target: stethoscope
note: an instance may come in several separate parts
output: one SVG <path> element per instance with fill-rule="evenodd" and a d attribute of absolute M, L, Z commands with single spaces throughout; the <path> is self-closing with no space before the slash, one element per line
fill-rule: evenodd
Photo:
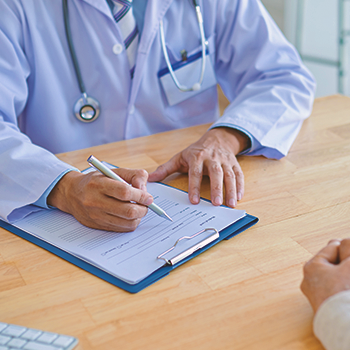
<path fill-rule="evenodd" d="M 65 29 L 67 39 L 69 47 L 70 54 L 72 59 L 81 94 L 81 96 L 76 102 L 73 109 L 75 115 L 80 121 L 85 122 L 91 122 L 97 119 L 100 113 L 100 106 L 99 102 L 95 99 L 87 95 L 84 83 L 83 82 L 81 73 L 76 54 L 72 40 L 68 11 L 67 0 L 63 0 L 63 9 Z"/>
<path fill-rule="evenodd" d="M 163 24 L 163 20 L 160 20 L 160 36 L 162 49 L 167 66 L 172 79 L 174 83 L 179 90 L 183 92 L 197 91 L 200 90 L 203 81 L 205 69 L 206 59 L 206 48 L 207 42 L 205 36 L 203 24 L 203 19 L 200 6 L 197 0 L 192 0 L 195 8 L 200 32 L 201 42 L 202 58 L 201 73 L 200 78 L 198 82 L 192 85 L 192 87 L 187 87 L 179 83 L 171 64 L 167 51 L 166 47 L 164 31 Z"/>
<path fill-rule="evenodd" d="M 88 96 L 85 88 L 73 43 L 72 38 L 69 20 L 67 0 L 63 0 L 63 13 L 64 17 L 65 31 L 70 53 L 73 63 L 81 94 L 81 96 L 74 105 L 74 113 L 78 120 L 85 122 L 91 122 L 97 119 L 100 113 L 100 105 L 98 101 L 92 97 Z M 199 81 L 190 87 L 180 84 L 173 69 L 166 48 L 163 21 L 160 21 L 160 36 L 162 49 L 169 72 L 174 83 L 179 90 L 183 92 L 197 91 L 200 90 L 204 77 L 206 61 L 206 48 L 207 42 L 205 36 L 203 24 L 203 19 L 200 6 L 197 0 L 193 0 L 199 27 L 201 40 L 202 57 L 201 72 Z"/>

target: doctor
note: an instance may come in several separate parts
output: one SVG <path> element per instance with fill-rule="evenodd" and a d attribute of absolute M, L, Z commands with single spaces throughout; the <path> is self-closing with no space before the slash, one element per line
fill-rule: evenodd
<path fill-rule="evenodd" d="M 303 120 L 309 116 L 312 107 L 315 83 L 294 49 L 285 39 L 259 0 L 138 0 L 130 7 L 129 1 L 95 0 L 0 0 L 0 217 L 11 222 L 43 207 L 54 206 L 70 213 L 85 225 L 108 230 L 125 231 L 134 229 L 146 212 L 145 206 L 153 201 L 145 189 L 148 174 L 141 170 L 120 169 L 118 174 L 134 185 L 134 189 L 97 174 L 82 175 L 72 166 L 57 159 L 53 154 L 210 122 L 212 126 L 202 137 L 151 174 L 148 180 L 157 181 L 174 172 L 189 172 L 189 198 L 192 203 L 199 203 L 201 177 L 206 174 L 210 176 L 212 204 L 217 205 L 224 203 L 233 208 L 242 197 L 244 190 L 243 174 L 236 158 L 237 154 L 261 155 L 278 159 L 286 155 L 301 127 Z M 222 117 L 218 119 L 217 82 L 231 102 Z M 123 22 L 127 17 L 136 19 L 137 28 Z M 223 199 L 223 186 L 227 188 Z"/>

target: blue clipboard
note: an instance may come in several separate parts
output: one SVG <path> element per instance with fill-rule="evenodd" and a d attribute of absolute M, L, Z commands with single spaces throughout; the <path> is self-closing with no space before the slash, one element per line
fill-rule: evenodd
<path fill-rule="evenodd" d="M 258 222 L 258 218 L 248 214 L 246 216 L 219 232 L 219 237 L 214 241 L 208 244 L 174 265 L 165 265 L 153 273 L 143 280 L 136 284 L 129 284 L 86 262 L 49 243 L 42 240 L 22 230 L 15 227 L 10 224 L 0 220 L 0 227 L 15 234 L 20 237 L 40 247 L 49 251 L 54 254 L 71 263 L 104 280 L 131 293 L 137 293 L 152 284 L 166 276 L 174 269 L 207 250 L 214 245 L 225 239 L 225 241 L 237 235 L 252 226 Z"/>

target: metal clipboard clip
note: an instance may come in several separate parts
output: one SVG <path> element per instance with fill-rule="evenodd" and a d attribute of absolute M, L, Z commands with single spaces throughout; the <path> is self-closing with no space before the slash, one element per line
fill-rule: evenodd
<path fill-rule="evenodd" d="M 191 236 L 184 236 L 178 239 L 173 246 L 161 254 L 157 256 L 157 259 L 161 259 L 165 261 L 167 265 L 174 265 L 192 254 L 196 251 L 204 247 L 218 238 L 219 238 L 219 232 L 214 228 L 206 228 L 196 233 Z M 207 237 L 198 243 L 175 256 L 170 259 L 167 259 L 163 257 L 165 255 L 174 250 L 178 243 L 183 240 L 189 240 L 194 238 L 206 231 L 214 231 L 214 233 L 208 237 Z"/>

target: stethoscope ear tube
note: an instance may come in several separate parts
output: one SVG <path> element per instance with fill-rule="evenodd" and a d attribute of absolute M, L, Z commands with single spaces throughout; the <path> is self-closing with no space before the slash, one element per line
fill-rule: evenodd
<path fill-rule="evenodd" d="M 65 30 L 67 40 L 71 57 L 73 62 L 74 68 L 79 86 L 81 96 L 76 102 L 74 106 L 74 113 L 78 120 L 85 122 L 91 122 L 95 120 L 99 116 L 100 112 L 100 106 L 98 101 L 92 97 L 88 97 L 86 92 L 77 58 L 72 39 L 69 18 L 67 0 L 62 1 L 63 6 L 63 10 Z"/>

